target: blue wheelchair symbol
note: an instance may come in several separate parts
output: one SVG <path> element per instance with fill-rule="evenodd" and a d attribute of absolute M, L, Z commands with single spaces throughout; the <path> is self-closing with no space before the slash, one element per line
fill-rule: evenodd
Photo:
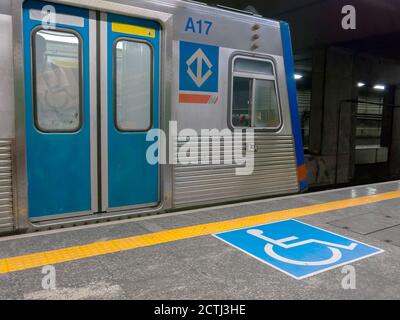
<path fill-rule="evenodd" d="M 214 236 L 269 265 L 297 279 L 302 279 L 334 268 L 343 265 L 383 252 L 379 249 L 332 233 L 318 228 L 313 227 L 295 220 L 289 220 L 280 222 L 218 234 Z"/>
<path fill-rule="evenodd" d="M 247 233 L 268 242 L 264 248 L 266 254 L 275 259 L 291 264 L 305 266 L 323 266 L 338 262 L 342 257 L 342 253 L 338 248 L 349 250 L 353 250 L 357 247 L 358 243 L 352 243 L 348 246 L 312 239 L 296 242 L 288 245 L 284 243 L 295 240 L 298 240 L 298 238 L 294 236 L 278 240 L 274 240 L 267 237 L 263 235 L 263 231 L 258 229 L 247 230 Z M 326 245 L 333 255 L 328 259 L 317 261 L 306 261 L 292 260 L 281 256 L 274 251 L 274 245 L 283 248 L 288 249 L 305 245 L 315 243 L 319 244 Z"/>

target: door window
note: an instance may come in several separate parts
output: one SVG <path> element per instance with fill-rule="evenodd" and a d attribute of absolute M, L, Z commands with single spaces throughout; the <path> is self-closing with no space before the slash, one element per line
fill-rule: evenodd
<path fill-rule="evenodd" d="M 81 111 L 82 107 L 81 76 L 82 65 L 81 48 L 81 41 L 79 36 L 70 31 L 46 30 L 41 29 L 33 34 L 33 69 L 34 75 L 33 79 L 34 95 L 34 111 L 35 125 L 40 131 L 47 132 L 74 132 L 80 129 L 82 120 Z"/>
<path fill-rule="evenodd" d="M 151 128 L 152 116 L 152 98 L 153 94 L 152 81 L 152 49 L 150 45 L 144 42 L 138 42 L 131 40 L 120 40 L 116 42 L 115 49 L 116 68 L 115 81 L 116 88 L 115 92 L 116 110 L 116 125 L 119 130 L 124 131 L 146 131 Z"/>

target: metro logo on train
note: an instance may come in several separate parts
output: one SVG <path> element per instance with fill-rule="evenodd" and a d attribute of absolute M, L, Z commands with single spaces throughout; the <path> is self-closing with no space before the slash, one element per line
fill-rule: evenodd
<path fill-rule="evenodd" d="M 195 103 L 202 97 L 206 98 L 205 102 L 210 102 L 210 93 L 218 93 L 219 86 L 218 82 L 219 78 L 219 47 L 182 41 L 180 43 L 180 60 L 179 85 L 181 101 L 183 96 L 187 97 L 186 102 L 191 103 L 189 102 Z"/>

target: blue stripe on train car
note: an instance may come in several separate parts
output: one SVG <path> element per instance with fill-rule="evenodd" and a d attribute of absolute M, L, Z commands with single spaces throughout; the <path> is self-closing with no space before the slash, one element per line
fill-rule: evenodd
<path fill-rule="evenodd" d="M 305 164 L 304 151 L 301 132 L 300 121 L 298 110 L 298 105 L 296 88 L 296 84 L 294 76 L 294 63 L 290 31 L 289 25 L 285 22 L 280 22 L 284 61 L 285 65 L 287 85 L 288 89 L 289 103 L 291 115 L 293 135 L 294 137 L 297 165 L 299 184 L 300 190 L 304 191 L 308 188 L 308 184 Z"/>

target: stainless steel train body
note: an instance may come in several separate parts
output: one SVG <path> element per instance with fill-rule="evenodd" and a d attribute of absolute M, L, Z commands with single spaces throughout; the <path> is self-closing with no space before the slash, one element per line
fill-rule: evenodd
<path fill-rule="evenodd" d="M 187 1 L 169 0 L 114 0 L 110 1 L 72 0 L 37 1 L 33 0 L 0 0 L 0 233 L 20 232 L 161 213 L 172 210 L 300 192 L 307 187 L 298 116 L 289 28 L 286 23 L 268 20 L 258 16 Z M 251 147 L 244 142 L 243 147 L 255 151 L 254 170 L 251 175 L 235 175 L 236 164 L 149 164 L 145 156 L 150 144 L 146 137 L 149 130 L 160 128 L 170 136 L 170 121 L 177 121 L 177 131 L 190 128 L 192 133 L 200 133 L 202 129 L 254 129 L 255 140 Z M 169 151 L 177 153 L 184 141 L 168 142 Z M 202 144 L 191 146 L 200 150 Z"/>

